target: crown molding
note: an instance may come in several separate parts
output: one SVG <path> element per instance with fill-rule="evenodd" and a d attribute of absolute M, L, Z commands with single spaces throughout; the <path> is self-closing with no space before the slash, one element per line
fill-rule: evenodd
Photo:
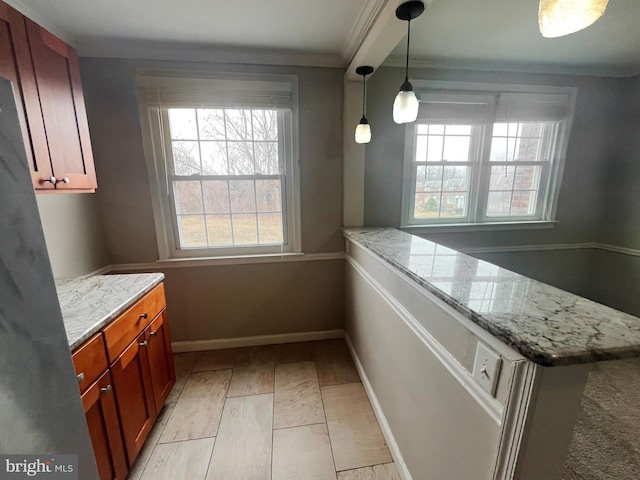
<path fill-rule="evenodd" d="M 625 67 L 586 65 L 538 64 L 524 64 L 505 62 L 476 61 L 436 60 L 418 59 L 411 59 L 410 64 L 411 70 L 420 69 L 435 69 L 514 73 L 584 76 L 623 78 L 630 78 L 640 74 L 640 69 Z M 405 67 L 404 58 L 396 57 L 388 57 L 382 65 L 384 67 Z"/>
<path fill-rule="evenodd" d="M 365 2 L 352 29 L 345 45 L 342 50 L 342 57 L 347 65 L 351 62 L 357 52 L 373 26 L 378 19 L 385 6 L 392 0 L 373 0 Z"/>
<path fill-rule="evenodd" d="M 40 14 L 32 7 L 26 4 L 21 0 L 4 0 L 4 2 L 17 10 L 25 16 L 50 32 L 65 42 L 72 46 L 76 46 L 75 38 L 69 31 L 63 30 L 57 26 L 52 24 L 48 19 Z"/>
<path fill-rule="evenodd" d="M 234 64 L 273 65 L 289 65 L 319 67 L 344 68 L 345 64 L 339 54 L 304 53 L 300 52 L 222 46 L 181 44 L 170 42 L 138 41 L 123 39 L 102 39 L 86 38 L 79 41 L 77 46 L 78 54 L 84 57 L 141 59 L 179 61 L 187 61 Z"/>

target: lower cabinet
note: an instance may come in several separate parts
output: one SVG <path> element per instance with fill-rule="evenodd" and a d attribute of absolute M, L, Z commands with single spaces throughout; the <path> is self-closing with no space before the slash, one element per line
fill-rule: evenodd
<path fill-rule="evenodd" d="M 106 371 L 91 387 L 82 394 L 82 400 L 99 474 L 101 480 L 124 480 L 128 472 L 117 409 L 113 391 L 113 386 L 110 372 Z"/>
<path fill-rule="evenodd" d="M 73 352 L 73 359 L 99 473 L 101 480 L 124 480 L 140 452 L 175 382 L 175 375 L 163 285 L 160 284 Z"/>
<path fill-rule="evenodd" d="M 152 428 L 157 415 L 157 411 L 153 395 L 147 346 L 149 341 L 145 339 L 148 331 L 144 330 L 126 349 L 122 354 L 111 366 L 116 398 L 119 408 L 125 446 L 130 465 L 134 462 Z M 157 409 L 161 408 L 161 403 Z"/>
<path fill-rule="evenodd" d="M 156 405 L 163 405 L 168 397 L 175 382 L 175 371 L 171 347 L 171 341 L 166 312 L 164 309 L 154 320 L 148 328 L 148 354 L 153 392 L 153 397 Z"/>

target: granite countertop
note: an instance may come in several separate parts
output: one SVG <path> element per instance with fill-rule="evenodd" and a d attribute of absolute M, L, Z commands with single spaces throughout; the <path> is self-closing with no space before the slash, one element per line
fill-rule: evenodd
<path fill-rule="evenodd" d="M 640 355 L 640 318 L 624 313 L 448 248 L 393 228 L 344 228 L 345 237 L 369 250 L 431 292 L 477 324 L 533 362 L 545 366 L 555 366 L 590 363 L 595 361 L 628 358 Z"/>
<path fill-rule="evenodd" d="M 162 281 L 165 275 L 161 273 L 142 274 L 98 275 L 85 278 L 56 280 L 56 287 L 70 349 L 73 350 L 98 331 Z"/>

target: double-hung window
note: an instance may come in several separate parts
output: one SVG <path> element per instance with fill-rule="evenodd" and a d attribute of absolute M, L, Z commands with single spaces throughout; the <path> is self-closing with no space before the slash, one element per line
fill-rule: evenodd
<path fill-rule="evenodd" d="M 299 251 L 298 188 L 296 153 L 296 77 L 266 75 L 254 76 L 218 75 L 214 77 L 196 78 L 175 77 L 150 73 L 137 74 L 138 97 L 143 127 L 148 133 L 145 146 L 154 199 L 154 211 L 160 251 L 163 258 L 267 254 Z"/>
<path fill-rule="evenodd" d="M 454 89 L 426 90 L 421 93 L 418 120 L 406 128 L 405 167 L 403 187 L 402 222 L 404 226 L 543 223 L 554 220 L 555 211 L 575 94 L 573 89 L 541 87 L 531 91 L 459 91 Z"/>

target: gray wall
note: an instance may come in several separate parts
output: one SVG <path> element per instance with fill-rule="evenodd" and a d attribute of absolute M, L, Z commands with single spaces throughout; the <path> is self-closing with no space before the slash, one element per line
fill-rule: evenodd
<path fill-rule="evenodd" d="M 80 62 L 99 185 L 98 202 L 106 236 L 109 259 L 112 264 L 155 262 L 158 257 L 150 190 L 145 162 L 135 91 L 134 68 L 297 74 L 299 79 L 300 188 L 301 198 L 302 249 L 306 253 L 326 253 L 342 251 L 341 219 L 342 215 L 342 123 L 343 73 L 341 69 L 209 64 L 204 63 L 114 59 L 84 58 Z M 342 326 L 344 317 L 343 260 L 223 266 L 189 267 L 166 270 L 168 302 L 174 341 L 235 337 L 332 329 Z"/>
<path fill-rule="evenodd" d="M 38 194 L 36 198 L 52 269 L 55 278 L 66 278 L 84 276 L 109 265 L 106 243 L 101 219 L 95 194 L 63 194 Z"/>
<path fill-rule="evenodd" d="M 599 242 L 630 248 L 640 249 L 640 223 L 638 219 L 640 212 L 640 197 L 638 188 L 640 177 L 640 75 L 629 79 L 625 80 L 621 94 L 624 100 L 615 114 L 617 125 L 623 138 L 617 145 L 611 142 L 610 148 L 619 150 L 619 154 L 608 161 L 603 180 L 606 186 L 603 199 L 602 224 L 599 238 Z"/>

